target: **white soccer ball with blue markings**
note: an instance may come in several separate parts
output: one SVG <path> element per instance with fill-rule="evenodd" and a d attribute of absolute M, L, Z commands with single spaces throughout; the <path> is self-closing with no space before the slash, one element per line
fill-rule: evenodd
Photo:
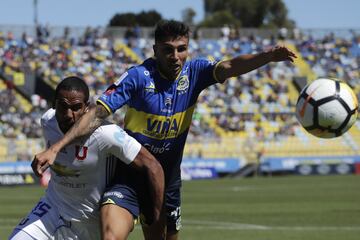
<path fill-rule="evenodd" d="M 321 78 L 316 80 L 304 87 L 299 96 L 296 106 L 296 116 L 301 125 L 312 135 L 322 138 L 331 138 L 340 136 L 348 130 L 356 121 L 358 112 L 358 101 L 356 96 L 352 89 L 345 83 L 336 79 Z"/>

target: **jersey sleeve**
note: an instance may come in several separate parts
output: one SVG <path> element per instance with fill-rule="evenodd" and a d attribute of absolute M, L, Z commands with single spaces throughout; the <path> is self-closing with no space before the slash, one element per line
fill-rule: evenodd
<path fill-rule="evenodd" d="M 42 133 L 44 141 L 46 144 L 46 149 L 47 149 L 51 146 L 48 146 L 48 132 L 46 122 L 47 121 L 43 118 L 42 117 L 40 122 L 41 124 Z"/>
<path fill-rule="evenodd" d="M 51 130 L 49 130 L 51 122 L 54 121 L 55 115 L 55 110 L 53 109 L 49 109 L 49 110 L 45 112 L 42 116 L 40 120 L 40 123 L 43 135 L 44 140 L 46 144 L 46 148 L 47 150 L 50 146 L 48 145 L 49 135 L 50 134 L 49 131 Z"/>
<path fill-rule="evenodd" d="M 215 75 L 215 70 L 218 65 L 221 62 L 214 61 L 210 61 L 206 59 L 197 59 L 193 61 L 192 60 L 191 67 L 195 72 L 198 86 L 201 90 L 206 88 L 209 86 L 219 82 Z"/>
<path fill-rule="evenodd" d="M 113 113 L 124 105 L 128 103 L 128 102 L 135 94 L 138 88 L 138 74 L 136 68 L 131 68 L 126 72 L 115 82 L 101 95 L 97 101 L 97 104 L 101 104 L 107 109 L 109 113 Z"/>
<path fill-rule="evenodd" d="M 105 125 L 98 128 L 94 133 L 98 143 L 99 151 L 101 151 L 102 155 L 111 154 L 118 158 L 126 164 L 130 164 L 135 158 L 139 152 L 141 148 L 141 144 L 132 137 L 128 135 L 125 131 L 118 126 L 113 124 L 108 124 L 110 125 Z"/>

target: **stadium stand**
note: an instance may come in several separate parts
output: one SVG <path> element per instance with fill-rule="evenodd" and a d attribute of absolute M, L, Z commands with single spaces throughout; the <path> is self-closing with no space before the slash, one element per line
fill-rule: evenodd
<path fill-rule="evenodd" d="M 360 97 L 360 73 L 359 69 L 360 45 L 360 37 L 355 36 L 350 40 L 329 34 L 317 39 L 305 34 L 297 38 L 280 41 L 273 37 L 256 37 L 252 35 L 228 38 L 191 40 L 190 44 L 191 58 L 200 57 L 216 60 L 239 54 L 254 53 L 278 43 L 285 44 L 298 54 L 299 58 L 294 64 L 286 63 L 272 63 L 259 70 L 253 71 L 240 77 L 231 79 L 226 84 L 212 86 L 201 94 L 194 116 L 184 155 L 189 158 L 245 158 L 247 162 L 257 162 L 263 156 L 287 157 L 306 156 L 351 156 L 360 154 L 360 125 L 359 121 L 345 136 L 329 140 L 318 139 L 311 136 L 300 127 L 295 119 L 294 112 L 298 91 L 293 81 L 295 77 L 302 77 L 310 81 L 318 77 L 327 76 L 337 77 L 346 81 Z M 119 76 L 129 67 L 152 55 L 152 41 L 145 38 L 115 39 L 97 29 L 88 28 L 79 37 L 71 37 L 65 33 L 59 37 L 52 37 L 49 31 L 41 36 L 34 37 L 24 33 L 20 38 L 15 38 L 12 33 L 0 34 L 0 48 L 1 64 L 0 73 L 10 73 L 21 82 L 21 71 L 25 68 L 31 69 L 42 80 L 53 88 L 64 76 L 77 75 L 83 77 L 92 89 L 91 95 L 95 98 L 103 91 L 108 84 Z M 43 145 L 40 137 L 39 119 L 46 106 L 40 96 L 34 95 L 32 100 L 14 96 L 23 96 L 15 89 L 7 85 L 8 79 L 1 79 L 0 84 L 1 112 L 0 117 L 0 161 L 31 160 L 33 154 L 42 149 Z M 124 112 L 120 111 L 112 117 L 117 123 Z"/>

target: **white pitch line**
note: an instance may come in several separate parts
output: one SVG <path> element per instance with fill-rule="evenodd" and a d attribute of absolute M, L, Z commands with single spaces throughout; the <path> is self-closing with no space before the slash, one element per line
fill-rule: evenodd
<path fill-rule="evenodd" d="M 232 228 L 239 229 L 260 229 L 264 230 L 268 228 L 267 226 L 258 225 L 250 224 L 237 223 L 229 222 L 217 222 L 213 221 L 193 220 L 184 220 L 183 222 L 188 225 L 188 224 L 194 226 L 194 224 L 197 228 L 196 224 L 197 225 L 201 227 L 211 227 L 227 229 L 234 229 Z"/>
<path fill-rule="evenodd" d="M 190 229 L 196 229 L 200 230 L 205 229 L 233 230 L 257 230 L 268 231 L 272 230 L 285 231 L 360 231 L 360 226 L 269 226 L 250 224 L 231 222 L 204 221 L 202 220 L 183 220 L 182 222 L 185 228 Z M 9 228 L 9 226 L 14 226 L 22 219 L 18 219 L 12 218 L 4 219 L 0 218 L 0 228 Z M 140 225 L 135 226 L 140 228 Z"/>
<path fill-rule="evenodd" d="M 201 221 L 203 220 L 185 220 L 183 222 L 186 228 L 199 229 L 217 229 L 222 230 L 220 229 L 227 230 L 262 230 L 267 231 L 271 230 L 288 231 L 360 231 L 360 226 L 269 226 L 249 224 L 229 222 Z"/>

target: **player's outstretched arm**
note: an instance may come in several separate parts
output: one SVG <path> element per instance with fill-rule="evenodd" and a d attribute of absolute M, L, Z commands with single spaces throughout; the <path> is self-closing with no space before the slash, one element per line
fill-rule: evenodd
<path fill-rule="evenodd" d="M 163 207 L 164 195 L 164 173 L 161 165 L 155 158 L 145 147 L 141 147 L 140 151 L 134 160 L 134 161 L 129 165 L 141 171 L 146 174 L 148 181 L 151 196 L 154 206 L 153 210 L 154 222 L 159 221 L 161 212 Z"/>
<path fill-rule="evenodd" d="M 217 67 L 215 73 L 217 78 L 220 82 L 224 82 L 226 79 L 244 74 L 260 67 L 271 62 L 289 61 L 293 62 L 296 57 L 294 53 L 284 46 L 276 46 L 268 51 L 256 54 L 241 55 L 231 59 L 220 62 Z"/>
<path fill-rule="evenodd" d="M 102 122 L 110 113 L 106 110 L 104 106 L 100 105 L 96 105 L 89 108 L 89 109 L 71 128 L 64 136 L 61 140 L 51 146 L 46 150 L 35 155 L 31 165 L 34 172 L 37 176 L 41 176 L 44 171 L 51 165 L 52 165 L 55 159 L 57 154 L 61 149 L 75 140 L 82 137 L 90 134 L 100 126 Z"/>

